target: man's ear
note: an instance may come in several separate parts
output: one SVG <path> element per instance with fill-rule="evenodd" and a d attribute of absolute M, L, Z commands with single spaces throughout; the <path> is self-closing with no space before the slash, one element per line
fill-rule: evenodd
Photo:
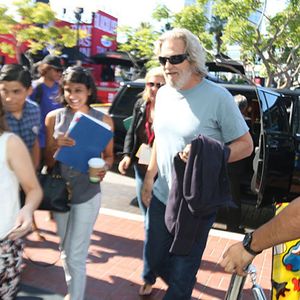
<path fill-rule="evenodd" d="M 27 96 L 30 96 L 32 94 L 33 90 L 32 86 L 28 88 L 27 91 Z"/>

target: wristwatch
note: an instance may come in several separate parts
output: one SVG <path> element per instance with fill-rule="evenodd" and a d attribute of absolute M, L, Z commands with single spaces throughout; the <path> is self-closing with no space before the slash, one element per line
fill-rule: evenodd
<path fill-rule="evenodd" d="M 252 249 L 251 248 L 252 237 L 252 233 L 246 233 L 242 243 L 243 245 L 243 246 L 247 252 L 254 256 L 255 256 L 261 253 L 263 251 L 255 251 Z"/>

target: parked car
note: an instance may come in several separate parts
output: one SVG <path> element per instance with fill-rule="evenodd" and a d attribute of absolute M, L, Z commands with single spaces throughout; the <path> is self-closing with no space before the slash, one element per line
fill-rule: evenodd
<path fill-rule="evenodd" d="M 262 87 L 246 85 L 220 84 L 233 95 L 242 94 L 247 98 L 249 108 L 248 112 L 250 132 L 254 142 L 255 150 L 251 156 L 247 158 L 243 165 L 243 170 L 239 170 L 241 175 L 240 183 L 242 208 L 242 217 L 241 226 L 255 228 L 270 219 L 274 214 L 274 203 L 290 201 L 300 194 L 300 91 L 267 89 Z M 117 154 L 122 152 L 126 130 L 122 121 L 132 114 L 133 107 L 144 88 L 144 82 L 127 82 L 122 84 L 108 112 L 114 120 L 115 130 L 115 148 Z M 221 209 L 218 214 L 217 222 L 221 224 L 228 224 L 228 214 L 225 209 Z"/>

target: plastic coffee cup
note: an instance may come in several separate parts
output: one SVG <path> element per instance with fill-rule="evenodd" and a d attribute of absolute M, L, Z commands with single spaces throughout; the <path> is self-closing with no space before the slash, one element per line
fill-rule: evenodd
<path fill-rule="evenodd" d="M 105 162 L 102 158 L 94 157 L 96 158 L 92 158 L 88 161 L 89 169 L 89 179 L 91 183 L 98 183 L 100 182 L 100 178 L 97 174 L 105 168 Z"/>

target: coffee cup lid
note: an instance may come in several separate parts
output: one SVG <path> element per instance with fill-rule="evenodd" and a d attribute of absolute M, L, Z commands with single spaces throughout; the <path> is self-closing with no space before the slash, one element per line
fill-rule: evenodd
<path fill-rule="evenodd" d="M 91 167 L 97 168 L 101 168 L 105 166 L 105 161 L 101 158 L 96 157 L 94 158 L 89 159 L 88 164 Z"/>

